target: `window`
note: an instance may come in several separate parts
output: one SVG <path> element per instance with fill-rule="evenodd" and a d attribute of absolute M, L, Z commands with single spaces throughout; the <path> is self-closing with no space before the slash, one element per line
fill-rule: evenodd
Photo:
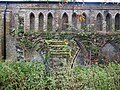
<path fill-rule="evenodd" d="M 23 30 L 24 32 L 24 17 L 19 17 L 19 28 Z"/>
<path fill-rule="evenodd" d="M 48 14 L 47 23 L 47 29 L 48 31 L 52 31 L 53 25 L 53 17 L 51 13 Z"/>
<path fill-rule="evenodd" d="M 86 16 L 87 17 L 85 13 L 82 14 L 84 18 L 84 21 L 81 22 L 81 29 L 82 29 L 86 31 L 87 30 L 86 25 L 87 25 L 86 20 L 87 22 L 86 18 L 87 20 Z"/>
<path fill-rule="evenodd" d="M 62 30 L 66 30 L 68 27 L 68 16 L 65 12 L 62 17 Z"/>
<path fill-rule="evenodd" d="M 111 31 L 112 27 L 112 23 L 111 16 L 109 13 L 106 15 L 106 31 Z"/>
<path fill-rule="evenodd" d="M 30 16 L 30 30 L 33 31 L 34 31 L 35 27 L 35 17 L 33 13 L 31 13 Z"/>
<path fill-rule="evenodd" d="M 102 31 L 102 25 L 103 27 L 102 22 L 103 18 L 100 12 L 97 16 L 97 24 L 96 22 L 97 26 L 96 27 L 97 31 Z"/>
<path fill-rule="evenodd" d="M 77 17 L 76 13 L 73 13 L 72 16 L 72 24 L 74 28 L 77 28 Z"/>
<path fill-rule="evenodd" d="M 117 13 L 115 17 L 115 30 L 120 30 L 120 14 Z"/>
<path fill-rule="evenodd" d="M 39 30 L 42 31 L 43 29 L 44 21 L 44 17 L 42 13 L 40 13 L 39 16 Z"/>

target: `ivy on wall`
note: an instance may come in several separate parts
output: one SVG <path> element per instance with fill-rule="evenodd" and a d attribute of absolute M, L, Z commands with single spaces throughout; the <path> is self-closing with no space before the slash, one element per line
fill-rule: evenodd
<path fill-rule="evenodd" d="M 35 50 L 42 48 L 43 48 L 45 42 L 43 41 L 46 40 L 52 40 L 54 41 L 55 39 L 62 40 L 68 40 L 70 42 L 75 40 L 73 39 L 75 39 L 82 44 L 82 48 L 84 47 L 83 53 L 84 51 L 89 55 L 85 56 L 83 56 L 87 58 L 87 60 L 99 61 L 99 59 L 101 55 L 101 50 L 106 43 L 114 42 L 114 44 L 117 48 L 118 51 L 120 51 L 120 34 L 119 32 L 109 33 L 103 33 L 87 32 L 76 33 L 72 32 L 61 32 L 57 33 L 57 39 L 56 37 L 56 33 L 50 32 L 41 32 L 39 33 L 35 32 L 31 32 L 23 33 L 20 36 L 19 33 L 21 33 L 22 32 L 19 32 L 17 38 L 17 42 L 19 43 L 18 45 L 24 49 L 27 50 L 31 51 Z M 39 46 L 40 44 L 41 42 L 41 46 Z M 78 47 L 77 43 L 76 46 L 77 47 Z M 75 41 L 74 43 L 76 43 Z M 37 49 L 36 47 L 37 45 Z M 38 39 L 39 38 L 41 39 Z"/>

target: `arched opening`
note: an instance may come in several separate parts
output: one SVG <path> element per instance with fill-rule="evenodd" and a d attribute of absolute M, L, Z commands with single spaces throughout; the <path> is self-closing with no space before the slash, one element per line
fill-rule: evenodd
<path fill-rule="evenodd" d="M 112 22 L 111 15 L 108 13 L 106 16 L 106 31 L 111 31 L 112 27 Z"/>
<path fill-rule="evenodd" d="M 84 18 L 84 21 L 81 22 L 81 29 L 82 29 L 86 31 L 87 29 L 86 25 L 87 27 L 87 19 L 86 21 L 87 17 L 85 13 L 82 14 Z"/>
<path fill-rule="evenodd" d="M 48 31 L 52 31 L 53 25 L 53 17 L 51 13 L 49 13 L 47 19 L 47 29 Z"/>
<path fill-rule="evenodd" d="M 115 17 L 115 30 L 120 30 L 120 14 L 118 12 Z"/>
<path fill-rule="evenodd" d="M 76 13 L 73 13 L 72 16 L 72 24 L 74 28 L 77 28 L 77 17 Z"/>
<path fill-rule="evenodd" d="M 39 30 L 42 31 L 43 29 L 44 21 L 44 17 L 42 13 L 40 13 L 39 16 Z"/>
<path fill-rule="evenodd" d="M 102 31 L 102 26 L 103 28 L 102 22 L 103 18 L 101 13 L 100 12 L 97 16 L 97 21 L 96 19 L 97 23 L 96 21 L 96 27 L 97 31 Z"/>
<path fill-rule="evenodd" d="M 24 30 L 24 17 L 19 17 L 19 28 Z"/>
<path fill-rule="evenodd" d="M 62 30 L 66 30 L 68 27 L 68 16 L 65 12 L 62 17 Z"/>
<path fill-rule="evenodd" d="M 33 13 L 31 13 L 30 16 L 30 30 L 33 31 L 34 31 L 35 27 L 35 17 Z"/>

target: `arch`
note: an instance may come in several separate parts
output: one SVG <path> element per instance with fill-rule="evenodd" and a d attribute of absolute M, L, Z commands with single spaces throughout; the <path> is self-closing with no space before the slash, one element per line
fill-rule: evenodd
<path fill-rule="evenodd" d="M 115 30 L 120 30 L 120 14 L 118 12 L 115 17 Z"/>
<path fill-rule="evenodd" d="M 48 13 L 47 22 L 47 29 L 48 31 L 52 31 L 53 27 L 53 17 L 51 13 Z"/>
<path fill-rule="evenodd" d="M 106 16 L 106 31 L 111 31 L 112 27 L 112 18 L 111 14 L 108 13 Z"/>
<path fill-rule="evenodd" d="M 24 32 L 24 17 L 19 16 L 19 28 L 23 30 Z"/>
<path fill-rule="evenodd" d="M 98 13 L 96 19 L 97 19 L 96 22 L 96 28 L 98 31 L 102 31 L 103 25 L 102 26 L 103 21 L 102 23 L 103 17 L 101 13 Z"/>
<path fill-rule="evenodd" d="M 32 32 L 35 28 L 35 15 L 32 13 L 30 13 L 30 29 Z"/>
<path fill-rule="evenodd" d="M 64 30 L 68 28 L 68 17 L 67 13 L 64 13 L 62 17 L 62 30 Z"/>
<path fill-rule="evenodd" d="M 77 17 L 76 13 L 73 13 L 72 16 L 72 24 L 74 28 L 77 28 Z"/>
<path fill-rule="evenodd" d="M 44 15 L 41 13 L 39 13 L 39 30 L 43 30 L 44 22 Z"/>
<path fill-rule="evenodd" d="M 86 21 L 87 17 L 86 13 L 81 14 L 83 15 L 85 20 L 81 22 L 81 29 L 82 29 L 86 31 L 87 30 L 86 25 L 87 27 L 87 19 Z"/>

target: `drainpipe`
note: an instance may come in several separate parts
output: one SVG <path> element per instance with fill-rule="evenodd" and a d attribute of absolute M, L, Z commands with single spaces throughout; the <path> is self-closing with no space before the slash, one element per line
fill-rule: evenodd
<path fill-rule="evenodd" d="M 6 6 L 4 12 L 4 42 L 3 40 L 4 44 L 4 56 L 3 58 L 5 61 L 6 57 L 6 13 L 7 7 L 7 3 L 6 1 Z"/>
<path fill-rule="evenodd" d="M 75 0 L 73 0 L 73 12 L 74 14 L 75 4 Z"/>

